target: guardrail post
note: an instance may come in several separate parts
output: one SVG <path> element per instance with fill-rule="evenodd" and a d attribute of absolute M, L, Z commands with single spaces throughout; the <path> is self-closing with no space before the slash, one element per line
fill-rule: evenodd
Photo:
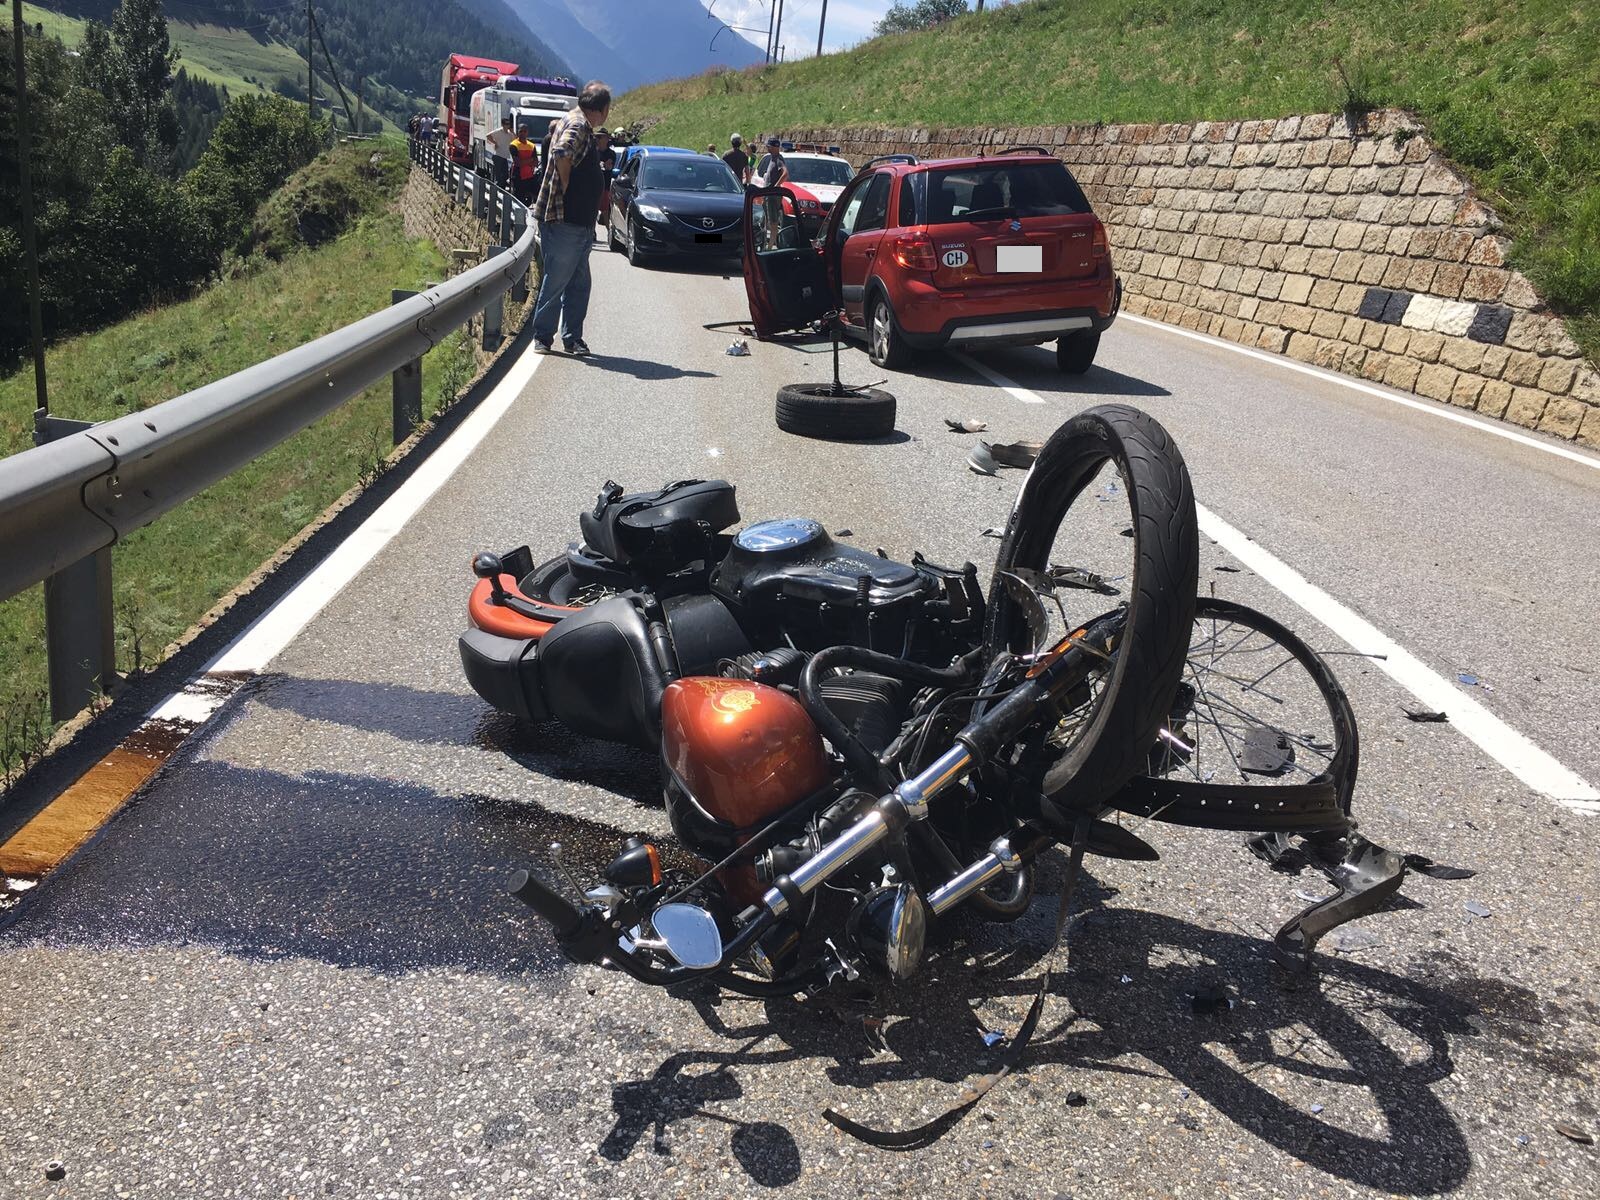
<path fill-rule="evenodd" d="M 475 170 L 472 175 L 472 210 L 475 218 L 482 219 L 487 216 L 487 198 L 486 189 L 489 182 L 479 175 Z"/>
<path fill-rule="evenodd" d="M 486 350 L 493 350 L 498 348 L 502 339 L 503 309 L 503 293 L 498 293 L 483 309 L 481 345 Z M 490 245 L 486 252 L 486 260 L 506 253 L 507 248 L 499 245 Z"/>
<path fill-rule="evenodd" d="M 420 357 L 404 364 L 392 373 L 392 400 L 393 444 L 397 446 L 410 436 L 422 420 L 422 360 Z M 420 294 L 412 290 L 394 289 L 391 294 L 391 305 L 396 304 Z"/>
<path fill-rule="evenodd" d="M 520 239 L 524 232 L 529 218 L 527 209 L 519 204 L 513 209 L 508 204 L 508 213 L 511 227 L 507 235 L 501 239 L 508 245 L 513 244 Z M 527 301 L 529 294 L 528 271 L 526 267 L 514 280 L 511 291 L 511 297 L 514 302 L 521 303 Z"/>
<path fill-rule="evenodd" d="M 51 717 L 53 721 L 67 721 L 89 704 L 97 693 L 108 691 L 115 682 L 115 652 L 110 551 L 103 549 L 66 567 L 44 580 L 48 680 Z M 40 412 L 35 417 L 35 443 L 41 445 L 92 427 L 92 423 L 51 416 Z"/>

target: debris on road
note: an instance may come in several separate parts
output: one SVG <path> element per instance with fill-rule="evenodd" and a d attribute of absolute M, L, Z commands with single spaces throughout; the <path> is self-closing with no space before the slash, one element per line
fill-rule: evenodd
<path fill-rule="evenodd" d="M 1015 443 L 991 444 L 989 448 L 992 456 L 1002 465 L 1023 468 L 1030 468 L 1043 448 L 1043 443 L 1036 441 L 1020 441 Z"/>
<path fill-rule="evenodd" d="M 750 352 L 747 342 L 742 338 L 736 338 L 728 347 L 724 353 L 729 356 L 749 356 Z"/>
<path fill-rule="evenodd" d="M 994 1030 L 990 1030 L 982 1032 L 981 1037 L 986 1047 L 992 1047 L 1006 1039 L 1006 1034 L 1000 1031 Z"/>
<path fill-rule="evenodd" d="M 980 536 L 1001 539 L 1004 535 L 1003 530 L 995 527 L 988 527 L 981 531 Z"/>
<path fill-rule="evenodd" d="M 67 1172 L 64 1163 L 58 1160 L 53 1160 L 45 1164 L 44 1173 L 45 1179 L 52 1182 L 64 1179 Z"/>
<path fill-rule="evenodd" d="M 1320 1114 L 1324 1111 L 1324 1106 L 1320 1103 L 1315 1103 L 1310 1106 L 1310 1112 L 1315 1115 Z"/>
<path fill-rule="evenodd" d="M 1458 672 L 1458 679 L 1462 684 L 1491 692 L 1495 690 L 1493 686 L 1486 682 L 1476 673 L 1468 671 Z"/>
<path fill-rule="evenodd" d="M 853 529 L 846 527 L 835 531 L 834 536 L 839 537 L 848 537 L 853 536 Z"/>
<path fill-rule="evenodd" d="M 975 417 L 969 417 L 959 421 L 955 419 L 946 417 L 944 421 L 948 428 L 954 432 L 974 433 L 983 431 L 988 428 L 987 422 Z"/>
<path fill-rule="evenodd" d="M 967 464 L 971 470 L 978 474 L 993 476 L 998 474 L 998 464 L 990 453 L 989 444 L 980 441 L 969 454 L 967 458 Z"/>
<path fill-rule="evenodd" d="M 1413 853 L 1404 855 L 1403 860 L 1408 869 L 1435 879 L 1454 880 L 1472 878 L 1478 873 L 1471 869 L 1440 864 L 1425 856 Z"/>
<path fill-rule="evenodd" d="M 1554 1122 L 1553 1127 L 1557 1133 L 1570 1140 L 1583 1145 L 1595 1145 L 1595 1137 L 1585 1130 L 1576 1126 L 1562 1122 Z"/>
<path fill-rule="evenodd" d="M 1104 595 L 1117 595 L 1120 590 L 1100 575 L 1081 567 L 1051 564 L 1048 573 L 1049 581 L 1058 586 L 1088 590 Z"/>
<path fill-rule="evenodd" d="M 1070 1090 L 1064 1098 L 1064 1103 L 1070 1107 L 1081 1107 L 1087 1105 L 1088 1099 L 1085 1094 L 1080 1091 L 1074 1090 Z"/>
<path fill-rule="evenodd" d="M 1417 709 L 1402 706 L 1402 710 L 1409 720 L 1420 723 L 1444 723 L 1448 721 L 1446 712 Z"/>
<path fill-rule="evenodd" d="M 1491 911 L 1488 906 L 1478 901 L 1466 901 L 1464 905 L 1466 911 L 1470 914 L 1479 918 L 1489 918 L 1491 915 Z"/>
<path fill-rule="evenodd" d="M 1328 946 L 1341 953 L 1349 953 L 1359 950 L 1375 948 L 1380 944 L 1377 936 L 1369 931 L 1357 928 L 1349 928 L 1336 931 L 1328 940 Z"/>
<path fill-rule="evenodd" d="M 1222 564 L 1213 567 L 1213 570 L 1226 573 L 1240 573 L 1241 568 L 1232 565 Z"/>

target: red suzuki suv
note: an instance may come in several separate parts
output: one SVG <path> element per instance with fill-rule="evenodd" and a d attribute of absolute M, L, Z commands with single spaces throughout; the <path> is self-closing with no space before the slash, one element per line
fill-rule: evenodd
<path fill-rule="evenodd" d="M 1068 373 L 1083 373 L 1092 364 L 1101 332 L 1113 322 L 1121 300 L 1105 230 L 1065 165 L 1046 151 L 1028 146 L 989 157 L 921 161 L 910 155 L 892 155 L 867 162 L 839 197 L 814 243 L 806 240 L 795 217 L 794 196 L 784 187 L 751 190 L 746 197 L 744 271 L 753 322 L 759 338 L 808 327 L 838 310 L 844 331 L 865 341 L 873 362 L 891 369 L 905 367 L 913 351 L 928 348 L 976 348 L 1057 342 L 1058 365 Z"/>

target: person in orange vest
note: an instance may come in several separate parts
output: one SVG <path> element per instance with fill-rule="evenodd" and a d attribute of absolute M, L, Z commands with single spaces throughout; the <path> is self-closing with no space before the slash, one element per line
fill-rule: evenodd
<path fill-rule="evenodd" d="M 534 198 L 534 185 L 539 165 L 539 153 L 537 145 L 530 139 L 527 124 L 521 124 L 518 129 L 517 135 L 510 143 L 513 194 L 524 204 L 531 204 Z"/>

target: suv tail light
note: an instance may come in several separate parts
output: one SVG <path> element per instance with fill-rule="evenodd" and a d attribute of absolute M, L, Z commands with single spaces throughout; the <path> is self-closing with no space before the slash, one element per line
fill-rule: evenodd
<path fill-rule="evenodd" d="M 915 232 L 895 237 L 891 243 L 891 255 L 897 264 L 905 269 L 933 272 L 937 266 L 934 243 L 925 232 Z"/>
<path fill-rule="evenodd" d="M 1096 220 L 1091 247 L 1091 258 L 1100 259 L 1108 256 L 1109 250 L 1107 235 L 1103 224 Z"/>

